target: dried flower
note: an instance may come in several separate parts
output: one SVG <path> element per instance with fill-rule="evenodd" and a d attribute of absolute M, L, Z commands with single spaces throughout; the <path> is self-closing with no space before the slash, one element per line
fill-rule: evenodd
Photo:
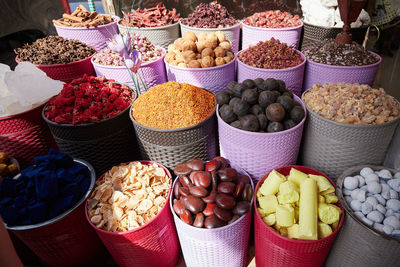
<path fill-rule="evenodd" d="M 198 5 L 195 9 L 193 13 L 192 13 L 185 19 L 183 21 L 184 24 L 192 27 L 201 28 L 222 28 L 234 26 L 238 23 L 236 19 L 228 12 L 227 8 L 223 6 L 215 1 L 209 3 L 202 3 Z"/>

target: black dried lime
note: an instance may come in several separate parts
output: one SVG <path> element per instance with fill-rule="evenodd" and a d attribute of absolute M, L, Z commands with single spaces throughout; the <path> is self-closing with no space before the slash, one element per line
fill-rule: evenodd
<path fill-rule="evenodd" d="M 278 122 L 283 120 L 285 116 L 285 111 L 283 107 L 280 103 L 272 103 L 274 104 L 270 104 L 266 109 L 266 115 L 269 121 Z"/>
<path fill-rule="evenodd" d="M 264 114 L 264 110 L 260 105 L 256 104 L 257 105 L 253 105 L 251 108 L 251 113 L 255 115 L 262 114 Z"/>
<path fill-rule="evenodd" d="M 285 120 L 283 123 L 285 130 L 292 128 L 298 124 L 291 119 L 287 119 L 289 120 Z"/>
<path fill-rule="evenodd" d="M 242 129 L 247 131 L 256 132 L 260 129 L 259 121 L 257 117 L 258 116 L 256 116 L 252 114 L 248 114 L 240 118 L 241 126 L 242 124 Z"/>
<path fill-rule="evenodd" d="M 232 90 L 238 83 L 236 81 L 232 81 L 229 83 L 228 84 L 226 88 L 228 90 Z"/>
<path fill-rule="evenodd" d="M 231 91 L 233 95 L 240 98 L 244 90 L 246 90 L 246 87 L 242 84 L 239 83 L 235 85 Z"/>
<path fill-rule="evenodd" d="M 224 91 L 221 91 L 216 94 L 216 100 L 218 104 L 219 105 L 221 106 L 225 104 L 229 104 L 230 98 L 230 96 L 228 92 Z"/>
<path fill-rule="evenodd" d="M 281 95 L 283 96 L 287 96 L 291 98 L 292 100 L 293 98 L 293 92 L 289 90 L 285 90 Z"/>
<path fill-rule="evenodd" d="M 281 104 L 285 110 L 285 112 L 289 113 L 291 110 L 293 106 L 293 98 L 292 100 L 289 96 L 285 96 L 283 95 L 279 97 L 278 97 L 276 102 Z"/>
<path fill-rule="evenodd" d="M 238 116 L 243 116 L 249 113 L 250 111 L 250 107 L 248 103 L 246 101 L 240 100 L 234 105 L 233 109 L 234 113 Z"/>
<path fill-rule="evenodd" d="M 232 108 L 228 105 L 224 105 L 219 109 L 219 113 L 222 119 L 223 120 L 227 123 L 231 123 L 237 119 L 237 117 L 234 113 Z"/>
<path fill-rule="evenodd" d="M 252 105 L 256 104 L 258 101 L 258 92 L 254 89 L 246 89 L 242 94 L 242 99 L 251 105 Z"/>
<path fill-rule="evenodd" d="M 233 97 L 233 99 L 232 97 L 229 103 L 229 106 L 233 109 L 234 107 L 241 99 L 237 97 Z"/>
<path fill-rule="evenodd" d="M 247 88 L 250 89 L 255 87 L 255 85 L 254 81 L 250 79 L 247 79 L 243 81 L 242 84 L 243 85 Z"/>
<path fill-rule="evenodd" d="M 277 90 L 279 89 L 279 85 L 277 81 L 276 80 L 272 78 L 269 78 L 264 81 L 264 84 L 268 91 L 269 90 Z"/>
<path fill-rule="evenodd" d="M 268 120 L 266 116 L 267 115 L 262 114 L 258 114 L 257 116 L 259 121 L 260 129 L 261 130 L 266 130 L 268 125 Z"/>
<path fill-rule="evenodd" d="M 277 84 L 278 82 L 279 88 L 278 86 L 278 91 L 282 93 L 286 91 L 286 85 L 284 81 L 280 80 L 276 80 Z"/>
<path fill-rule="evenodd" d="M 275 102 L 278 96 L 272 91 L 263 91 L 259 94 L 258 101 L 259 105 L 263 108 L 265 108 L 269 106 L 271 104 Z"/>
<path fill-rule="evenodd" d="M 282 123 L 278 122 L 270 122 L 267 128 L 267 132 L 276 132 L 283 131 L 284 129 L 284 125 L 283 127 Z"/>
<path fill-rule="evenodd" d="M 235 121 L 230 124 L 230 125 L 236 128 L 241 129 L 242 128 L 241 124 L 242 123 L 238 120 Z"/>
<path fill-rule="evenodd" d="M 303 108 L 300 106 L 294 106 L 290 112 L 290 117 L 294 122 L 298 123 L 304 118 L 305 114 Z"/>

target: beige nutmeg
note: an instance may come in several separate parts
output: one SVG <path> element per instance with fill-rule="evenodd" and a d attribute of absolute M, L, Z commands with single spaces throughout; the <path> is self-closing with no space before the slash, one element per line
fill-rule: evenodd
<path fill-rule="evenodd" d="M 226 51 L 226 56 L 232 59 L 234 58 L 234 53 L 231 51 Z"/>
<path fill-rule="evenodd" d="M 182 62 L 183 63 L 179 63 L 178 66 L 178 67 L 187 68 L 187 64 Z"/>
<path fill-rule="evenodd" d="M 207 36 L 207 34 L 203 32 L 202 32 L 197 35 L 197 39 L 200 43 L 200 41 L 205 41 Z"/>
<path fill-rule="evenodd" d="M 178 63 L 175 59 L 173 62 L 172 60 L 169 64 L 173 66 L 177 66 L 178 64 Z"/>
<path fill-rule="evenodd" d="M 175 60 L 176 60 L 178 64 L 182 62 L 184 62 L 184 58 L 182 54 L 183 53 L 180 53 L 176 54 Z"/>
<path fill-rule="evenodd" d="M 174 44 L 169 44 L 167 50 L 167 52 L 173 52 L 177 49 L 176 48 Z"/>
<path fill-rule="evenodd" d="M 225 49 L 226 50 L 231 50 L 232 46 L 231 42 L 228 40 L 225 41 L 220 43 L 219 46 Z"/>
<path fill-rule="evenodd" d="M 191 40 L 184 40 L 184 41 L 182 45 L 182 51 L 190 51 L 188 50 L 195 52 L 196 52 L 197 48 L 196 43 Z"/>
<path fill-rule="evenodd" d="M 202 58 L 208 56 L 209 56 L 213 58 L 215 57 L 215 53 L 213 49 L 206 47 L 208 48 L 203 49 L 202 53 L 201 51 L 201 56 Z"/>
<path fill-rule="evenodd" d="M 195 33 L 191 32 L 187 32 L 183 35 L 183 39 L 185 40 L 189 40 L 195 42 L 197 41 L 197 37 L 196 37 Z"/>
<path fill-rule="evenodd" d="M 215 60 L 216 67 L 217 66 L 224 65 L 226 63 L 224 59 L 225 58 L 219 57 L 218 56 Z"/>
<path fill-rule="evenodd" d="M 172 52 L 168 52 L 165 57 L 165 60 L 169 63 L 175 60 L 176 56 L 176 53 Z"/>
<path fill-rule="evenodd" d="M 214 49 L 215 55 L 215 57 L 221 57 L 221 58 L 226 56 L 226 50 L 223 48 L 219 46 L 218 47 Z"/>
<path fill-rule="evenodd" d="M 215 62 L 213 58 L 211 56 L 207 56 L 202 58 L 201 66 L 204 68 L 212 67 L 215 66 Z"/>
<path fill-rule="evenodd" d="M 226 39 L 225 34 L 221 31 L 216 31 L 215 34 L 217 37 L 219 43 L 224 42 Z"/>
<path fill-rule="evenodd" d="M 182 55 L 184 59 L 184 63 L 187 64 L 191 61 L 197 59 L 196 55 L 197 54 L 190 50 L 182 52 Z"/>
<path fill-rule="evenodd" d="M 229 57 L 227 56 L 223 58 L 226 64 L 227 63 L 228 63 L 232 61 L 233 60 Z"/>
<path fill-rule="evenodd" d="M 203 40 L 196 43 L 197 48 L 197 52 L 201 53 L 204 48 L 206 48 L 206 44 L 205 40 Z"/>
<path fill-rule="evenodd" d="M 183 51 L 183 46 L 184 40 L 181 38 L 179 38 L 175 40 L 173 44 L 174 44 L 175 48 L 181 51 Z"/>
<path fill-rule="evenodd" d="M 193 60 L 188 63 L 188 68 L 201 68 L 201 63 L 197 60 Z"/>

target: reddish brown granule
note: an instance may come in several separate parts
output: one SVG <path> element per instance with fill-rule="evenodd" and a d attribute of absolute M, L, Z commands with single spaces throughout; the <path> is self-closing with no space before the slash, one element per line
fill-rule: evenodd
<path fill-rule="evenodd" d="M 301 21 L 298 15 L 293 15 L 287 12 L 283 12 L 279 10 L 270 10 L 268 11 L 256 13 L 244 19 L 243 22 L 247 25 L 255 27 L 268 28 L 284 28 L 295 27 L 301 25 Z"/>
<path fill-rule="evenodd" d="M 140 95 L 138 99 L 133 103 L 132 110 L 132 116 L 137 122 L 145 126 L 158 129 L 174 129 L 188 127 L 200 123 L 210 116 L 214 112 L 216 104 L 215 96 L 211 93 L 203 89 L 189 84 L 172 81 L 153 87 L 148 91 Z"/>

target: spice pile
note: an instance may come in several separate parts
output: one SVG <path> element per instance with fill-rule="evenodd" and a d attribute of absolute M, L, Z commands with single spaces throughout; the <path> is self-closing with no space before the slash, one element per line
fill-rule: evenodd
<path fill-rule="evenodd" d="M 184 222 L 199 228 L 208 228 L 208 229 L 220 227 L 233 223 L 250 210 L 253 190 L 250 182 L 250 178 L 246 175 L 240 174 L 234 169 L 229 167 L 225 158 L 217 157 L 207 163 L 199 159 L 194 159 L 185 163 L 179 164 L 173 169 L 179 180 L 175 183 L 173 206 L 174 211 L 180 218 Z"/>
<path fill-rule="evenodd" d="M 343 193 L 350 208 L 354 211 L 354 215 L 367 225 L 372 227 L 377 231 L 400 238 L 400 200 L 399 196 L 400 190 L 400 172 L 394 173 L 386 169 L 375 171 L 368 167 L 362 169 L 358 175 L 345 177 L 343 184 Z"/>
<path fill-rule="evenodd" d="M 270 38 L 272 39 L 262 42 L 261 40 L 257 45 L 252 45 L 247 49 L 243 51 L 238 54 L 238 59 L 242 62 L 253 67 L 259 68 L 270 69 L 283 69 L 287 68 L 294 67 L 300 64 L 304 61 L 299 52 L 296 50 L 290 47 L 285 43 L 281 43 L 278 39 Z"/>
<path fill-rule="evenodd" d="M 50 149 L 49 154 L 35 157 L 35 165 L 27 168 L 21 171 L 21 175 L 16 179 L 10 178 L 4 178 L 0 184 L 0 213 L 5 223 L 9 225 L 27 225 L 40 223 L 53 218 L 73 207 L 86 194 L 91 183 L 91 175 L 89 169 L 83 164 L 76 162 L 66 154 Z"/>
<path fill-rule="evenodd" d="M 303 51 L 304 55 L 310 60 L 314 62 L 331 65 L 340 66 L 357 66 L 368 65 L 376 63 L 379 59 L 360 45 L 355 42 L 351 44 L 347 44 L 341 45 L 336 43 L 334 39 L 326 39 L 315 46 L 308 48 Z"/>
<path fill-rule="evenodd" d="M 387 95 L 383 89 L 374 89 L 367 85 L 344 83 L 330 83 L 332 84 L 315 85 L 303 95 L 303 100 L 308 108 L 326 118 L 338 122 L 354 124 L 379 124 L 394 120 L 399 114 L 399 103 L 391 96 Z"/>
<path fill-rule="evenodd" d="M 289 176 L 285 176 L 275 170 L 270 173 L 256 193 L 258 211 L 264 222 L 278 233 L 288 238 L 304 240 L 315 240 L 327 237 L 338 227 L 341 214 L 341 209 L 333 203 L 339 202 L 334 187 L 324 176 L 308 174 L 308 175 L 292 167 Z"/>
<path fill-rule="evenodd" d="M 244 19 L 243 18 L 243 23 L 247 25 L 255 27 L 268 28 L 286 28 L 295 27 L 301 25 L 301 21 L 298 15 L 293 15 L 287 12 L 283 12 L 279 10 L 270 10 L 263 12 L 257 13 Z"/>
<path fill-rule="evenodd" d="M 170 65 L 186 68 L 206 68 L 223 65 L 230 62 L 234 59 L 234 54 L 232 50 L 232 45 L 231 41 L 226 39 L 225 34 L 221 31 L 217 31 L 209 34 L 203 33 L 199 33 L 197 37 L 193 32 L 186 32 L 182 38 L 178 38 L 174 43 L 168 46 L 168 52 L 166 55 L 165 59 Z"/>
<path fill-rule="evenodd" d="M 140 124 L 148 127 L 160 129 L 174 129 L 187 127 L 198 124 L 210 116 L 215 111 L 216 101 L 214 95 L 206 90 L 200 88 L 189 84 L 171 81 L 153 87 L 148 91 L 140 95 L 137 100 L 133 103 L 132 110 L 132 117 Z"/>
<path fill-rule="evenodd" d="M 25 44 L 22 48 L 18 48 L 14 50 L 17 56 L 19 61 L 28 61 L 34 64 L 42 65 L 63 64 L 69 63 L 77 61 L 82 60 L 91 56 L 95 53 L 94 49 L 79 41 L 75 40 L 69 40 L 59 36 L 49 36 L 37 40 L 31 44 Z"/>
<path fill-rule="evenodd" d="M 223 6 L 215 1 L 209 3 L 200 3 L 195 9 L 193 13 L 189 14 L 189 16 L 183 20 L 183 23 L 188 26 L 199 28 L 224 28 L 233 26 L 238 24 L 237 20 L 228 12 L 227 8 Z"/>
<path fill-rule="evenodd" d="M 110 171 L 106 172 L 103 178 L 97 182 L 93 191 L 87 202 L 88 214 L 91 221 L 97 227 L 104 230 L 112 232 L 121 232 L 131 230 L 144 225 L 158 215 L 167 201 L 168 193 L 170 190 L 170 179 L 162 168 L 155 164 L 143 164 L 137 161 L 113 167 Z"/>
<path fill-rule="evenodd" d="M 5 152 L 0 152 L 0 184 L 2 180 L 2 177 L 14 177 L 19 172 L 18 165 L 17 167 Z"/>
<path fill-rule="evenodd" d="M 72 81 L 71 83 L 65 84 L 60 94 L 50 100 L 45 109 L 44 113 L 47 118 L 55 123 L 64 124 L 81 124 L 94 122 L 98 122 L 116 115 L 126 109 L 130 104 L 133 99 L 133 94 L 129 87 L 118 83 L 114 83 L 114 80 L 109 80 L 103 77 L 84 76 L 83 77 Z"/>
<path fill-rule="evenodd" d="M 265 80 L 260 78 L 253 80 L 247 79 L 241 83 L 233 82 L 229 83 L 226 90 L 217 93 L 216 98 L 219 108 L 219 115 L 224 121 L 232 126 L 246 131 L 259 132 L 277 132 L 289 129 L 295 126 L 303 120 L 305 113 L 302 105 L 293 99 L 293 93 L 287 89 L 283 81 L 270 78 Z"/>
<path fill-rule="evenodd" d="M 177 14 L 175 7 L 171 11 L 166 8 L 162 2 L 159 2 L 156 7 L 151 8 L 147 9 L 143 9 L 131 10 L 130 12 L 126 13 L 122 10 L 123 16 L 122 20 L 119 23 L 124 26 L 141 28 L 144 27 L 159 27 L 174 24 L 181 20 L 179 12 Z"/>
<path fill-rule="evenodd" d="M 63 16 L 63 20 L 53 20 L 53 23 L 59 26 L 74 27 L 94 27 L 107 24 L 113 22 L 113 18 L 109 15 L 98 14 L 97 12 L 89 12 L 83 5 L 79 5 L 72 14 L 68 14 L 64 13 Z"/>

